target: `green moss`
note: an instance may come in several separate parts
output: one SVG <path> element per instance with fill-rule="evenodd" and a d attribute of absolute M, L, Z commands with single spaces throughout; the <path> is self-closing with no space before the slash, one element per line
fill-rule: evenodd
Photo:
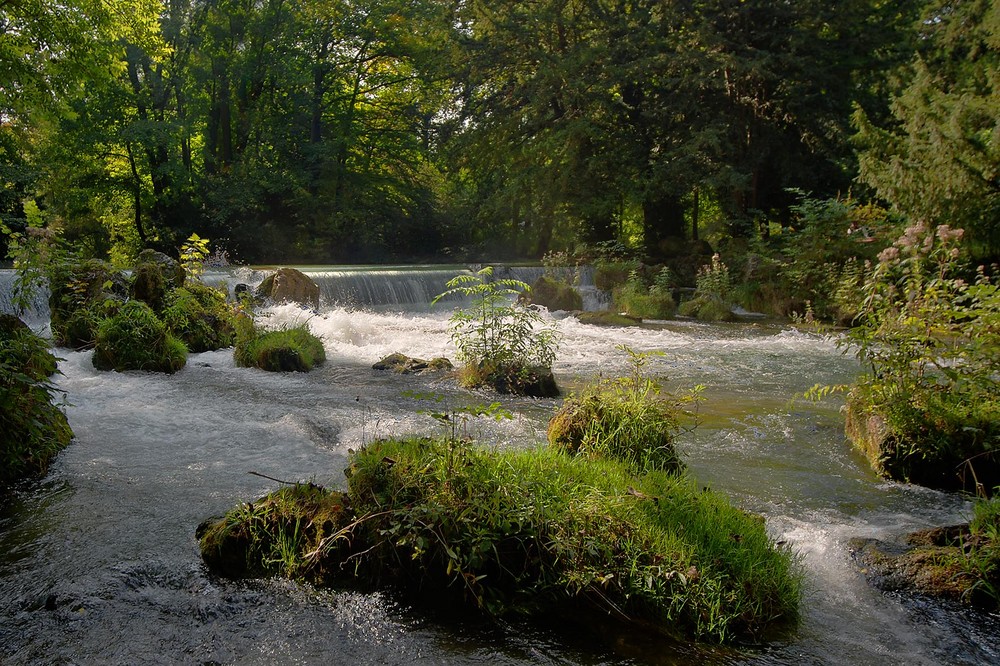
<path fill-rule="evenodd" d="M 541 305 L 552 311 L 557 310 L 572 311 L 582 309 L 582 297 L 572 285 L 551 278 L 547 276 L 540 276 L 526 294 L 531 303 Z"/>
<path fill-rule="evenodd" d="M 349 545 L 344 531 L 352 517 L 345 505 L 343 493 L 327 490 L 313 484 L 297 484 L 280 489 L 255 502 L 241 505 L 229 512 L 222 519 L 206 521 L 197 531 L 203 558 L 211 569 L 232 578 L 275 576 L 307 580 L 317 583 L 335 581 L 341 571 L 338 565 Z"/>
<path fill-rule="evenodd" d="M 640 326 L 642 322 L 637 318 L 615 312 L 610 311 L 601 311 L 581 312 L 575 315 L 581 323 L 590 325 L 614 327 L 619 327 Z"/>
<path fill-rule="evenodd" d="M 49 350 L 47 342 L 35 334 L 17 318 L 10 315 L 0 315 L 0 418 L 0 489 L 20 480 L 43 475 L 56 454 L 68 445 L 73 435 L 64 413 L 55 403 L 57 391 L 48 379 L 56 370 L 56 360 Z"/>
<path fill-rule="evenodd" d="M 720 298 L 712 296 L 696 296 L 690 300 L 681 303 L 677 312 L 683 316 L 693 317 L 701 321 L 720 322 L 737 321 L 737 317 L 731 310 L 730 306 Z"/>
<path fill-rule="evenodd" d="M 94 260 L 87 260 L 80 262 L 53 265 L 50 279 L 50 320 L 53 339 L 58 345 L 76 348 L 84 348 L 92 346 L 96 337 L 97 326 L 102 316 L 102 307 L 105 302 L 124 299 L 128 291 L 124 275 L 105 262 Z"/>
<path fill-rule="evenodd" d="M 615 291 L 614 300 L 617 309 L 629 316 L 644 319 L 668 319 L 674 316 L 677 307 L 670 292 L 658 291 L 640 292 L 633 289 L 623 288 Z"/>
<path fill-rule="evenodd" d="M 641 264 L 637 261 L 631 260 L 612 261 L 601 260 L 594 263 L 594 283 L 597 288 L 606 291 L 612 291 L 616 288 L 623 285 L 628 281 L 631 274 L 641 268 Z"/>
<path fill-rule="evenodd" d="M 109 317 L 101 321 L 97 332 L 93 363 L 96 368 L 103 370 L 141 370 L 172 373 L 184 367 L 187 356 L 187 349 L 183 343 L 168 332 L 165 325 L 156 316 L 149 306 L 140 301 L 129 301 L 111 309 Z"/>
<path fill-rule="evenodd" d="M 244 315 L 237 319 L 237 332 L 234 356 L 237 365 L 241 367 L 254 367 L 269 371 L 295 371 L 308 372 L 314 367 L 325 362 L 325 350 L 321 340 L 311 333 L 305 325 L 295 328 L 272 331 L 261 331 L 248 316 Z"/>
<path fill-rule="evenodd" d="M 478 388 L 489 387 L 500 393 L 532 397 L 547 398 L 560 396 L 560 392 L 551 368 L 513 364 L 500 365 L 487 363 L 481 363 L 477 365 L 467 365 L 462 367 L 458 374 L 459 383 L 466 388 Z"/>
<path fill-rule="evenodd" d="M 684 469 L 673 443 L 680 428 L 680 419 L 683 413 L 679 402 L 660 395 L 651 381 L 640 379 L 620 379 L 600 383 L 590 387 L 580 396 L 567 399 L 562 407 L 550 421 L 547 432 L 549 445 L 557 450 L 591 459 L 610 459 L 617 460 L 639 471 L 655 469 L 674 472 Z"/>
<path fill-rule="evenodd" d="M 204 285 L 193 283 L 185 287 L 173 290 L 168 297 L 168 304 L 163 313 L 163 320 L 169 331 L 183 341 L 191 352 L 203 352 L 232 346 L 235 339 L 235 313 L 226 300 L 226 296 L 220 291 Z"/>
<path fill-rule="evenodd" d="M 312 489 L 305 492 L 304 504 L 326 506 L 320 519 L 312 512 L 283 506 L 302 486 L 283 490 L 251 505 L 243 505 L 200 531 L 203 558 L 218 571 L 228 562 L 241 575 L 276 573 L 322 582 L 352 579 L 372 587 L 391 585 L 445 605 L 459 603 L 488 614 L 558 614 L 569 609 L 589 609 L 598 617 L 610 614 L 667 634 L 719 641 L 762 636 L 772 629 L 796 620 L 801 583 L 793 555 L 769 540 L 762 520 L 732 507 L 722 495 L 702 490 L 686 477 L 658 472 L 639 476 L 613 460 L 588 461 L 551 450 L 499 451 L 448 440 L 374 441 L 352 456 L 346 496 L 330 493 L 317 502 Z"/>
<path fill-rule="evenodd" d="M 1000 484 L 1000 405 L 990 396 L 971 391 L 936 389 L 930 386 L 908 390 L 896 385 L 890 386 L 869 380 L 860 382 L 849 393 L 846 406 L 846 434 L 866 456 L 877 473 L 888 478 L 949 490 L 962 489 L 975 494 L 989 493 Z"/>

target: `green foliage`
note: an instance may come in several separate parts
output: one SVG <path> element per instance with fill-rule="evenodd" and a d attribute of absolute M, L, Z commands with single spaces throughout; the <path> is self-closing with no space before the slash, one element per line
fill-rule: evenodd
<path fill-rule="evenodd" d="M 200 281 L 205 269 L 205 262 L 210 254 L 209 246 L 210 240 L 199 237 L 197 233 L 192 233 L 182 245 L 180 249 L 180 262 L 181 266 L 184 270 L 186 278 L 196 282 Z"/>
<path fill-rule="evenodd" d="M 202 556 L 210 567 L 231 577 L 283 576 L 292 579 L 307 579 L 317 582 L 335 579 L 338 573 L 337 567 L 327 571 L 323 565 L 338 548 L 345 546 L 348 512 L 342 493 L 330 491 L 310 483 L 289 485 L 253 503 L 242 504 L 227 513 L 221 521 L 201 525 L 198 534 Z"/>
<path fill-rule="evenodd" d="M 551 447 L 590 459 L 609 459 L 616 460 L 639 472 L 655 470 L 678 472 L 684 468 L 675 448 L 676 435 L 682 430 L 682 420 L 688 413 L 684 407 L 696 399 L 698 390 L 679 398 L 662 394 L 659 384 L 644 374 L 643 368 L 654 353 L 639 353 L 623 345 L 618 348 L 629 356 L 632 372 L 630 377 L 599 381 L 586 388 L 580 396 L 568 398 L 548 426 L 548 440 Z"/>
<path fill-rule="evenodd" d="M 885 249 L 871 278 L 865 284 L 861 324 L 851 331 L 848 338 L 867 371 L 851 394 L 858 416 L 874 410 L 885 418 L 889 434 L 884 449 L 876 452 L 874 463 L 888 474 L 934 485 L 955 484 L 962 476 L 966 485 L 982 484 L 989 490 L 1000 481 L 1000 389 L 996 381 L 1000 365 L 1000 292 L 981 270 L 974 284 L 959 276 L 961 230 L 914 224 L 893 245 Z"/>
<path fill-rule="evenodd" d="M 234 356 L 237 367 L 253 367 L 274 372 L 286 372 L 290 371 L 307 372 L 326 361 L 326 357 L 322 341 L 310 332 L 307 324 L 285 329 L 267 331 L 257 326 L 248 314 L 239 314 L 236 320 L 236 336 Z"/>
<path fill-rule="evenodd" d="M 761 521 L 730 506 L 720 495 L 702 491 L 686 478 L 657 472 L 639 477 L 618 462 L 570 457 L 551 450 L 492 451 L 446 439 L 374 442 L 354 455 L 349 478 L 350 505 L 363 517 L 359 522 L 362 548 L 371 546 L 356 563 L 361 577 L 424 590 L 435 589 L 442 601 L 458 598 L 491 614 L 510 612 L 557 612 L 561 604 L 588 600 L 599 608 L 664 631 L 720 641 L 758 634 L 777 622 L 795 620 L 800 585 L 790 553 L 771 544 Z"/>
<path fill-rule="evenodd" d="M 859 107 L 854 116 L 859 151 L 860 180 L 874 188 L 879 196 L 914 221 L 919 220 L 962 227 L 969 232 L 965 243 L 975 256 L 995 257 L 1000 251 L 1000 231 L 994 221 L 1000 216 L 1000 184 L 995 176 L 1000 163 L 996 108 L 1000 108 L 1000 84 L 996 74 L 1000 67 L 1000 20 L 994 3 L 980 1 L 955 3 L 933 2 L 924 4 L 927 15 L 920 21 L 922 52 L 915 53 L 903 87 L 891 99 L 892 118 L 880 123 Z"/>
<path fill-rule="evenodd" d="M 629 316 L 644 319 L 667 319 L 673 316 L 676 306 L 671 289 L 673 278 L 669 268 L 663 267 L 655 277 L 653 283 L 648 285 L 646 281 L 638 270 L 633 270 L 625 284 L 612 291 L 616 310 Z"/>
<path fill-rule="evenodd" d="M 571 284 L 546 275 L 539 277 L 524 295 L 530 303 L 543 306 L 552 311 L 558 310 L 571 311 L 582 309 L 582 297 Z"/>
<path fill-rule="evenodd" d="M 188 351 L 184 343 L 172 335 L 148 305 L 140 301 L 130 301 L 109 307 L 108 316 L 100 322 L 98 327 L 92 364 L 98 369 L 119 371 L 134 370 L 173 373 L 183 368 L 186 363 Z"/>
<path fill-rule="evenodd" d="M 235 310 L 227 303 L 225 294 L 219 290 L 197 283 L 192 283 L 184 287 L 171 291 L 162 318 L 169 331 L 183 341 L 191 352 L 202 352 L 232 346 L 235 340 Z"/>
<path fill-rule="evenodd" d="M 50 352 L 46 341 L 35 334 L 16 317 L 4 314 L 0 316 L 0 490 L 19 480 L 43 475 L 53 457 L 71 441 L 73 434 L 64 414 L 57 402 L 58 389 L 48 379 L 56 370 L 56 360 Z"/>
<path fill-rule="evenodd" d="M 474 384 L 488 383 L 497 378 L 512 378 L 535 369 L 550 369 L 558 347 L 557 331 L 545 325 L 540 315 L 532 309 L 520 303 L 517 298 L 530 288 L 521 281 L 510 279 L 493 279 L 493 267 L 486 267 L 472 275 L 458 275 L 447 283 L 447 290 L 435 298 L 431 303 L 436 303 L 444 297 L 457 295 L 471 299 L 471 305 L 458 307 L 451 317 L 452 339 L 458 348 L 460 359 L 473 371 L 465 376 Z"/>
<path fill-rule="evenodd" d="M 594 272 L 594 283 L 597 288 L 606 291 L 612 291 L 616 288 L 627 283 L 633 272 L 640 270 L 641 264 L 637 260 L 607 259 L 600 259 L 595 261 Z"/>

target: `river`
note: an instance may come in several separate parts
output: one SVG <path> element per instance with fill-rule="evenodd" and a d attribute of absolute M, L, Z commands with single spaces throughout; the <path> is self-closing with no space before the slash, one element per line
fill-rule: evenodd
<path fill-rule="evenodd" d="M 499 400 L 494 394 L 467 392 L 437 375 L 401 376 L 371 370 L 371 364 L 392 351 L 420 357 L 455 356 L 447 326 L 452 303 L 430 308 L 427 302 L 454 270 L 314 269 L 325 292 L 319 313 L 284 305 L 267 310 L 270 326 L 305 321 L 324 341 L 329 361 L 309 374 L 274 374 L 234 366 L 231 350 L 194 354 L 176 375 L 98 372 L 91 364 L 91 352 L 61 351 L 59 386 L 68 396 L 67 414 L 76 436 L 44 480 L 25 486 L 0 509 L 0 664 L 980 664 L 1000 662 L 1000 618 L 871 588 L 852 561 L 847 542 L 854 537 L 896 538 L 912 530 L 967 520 L 970 506 L 958 496 L 878 479 L 845 439 L 837 401 L 816 404 L 795 398 L 815 384 L 849 382 L 859 369 L 830 336 L 806 333 L 762 320 L 719 326 L 680 320 L 627 329 L 589 327 L 561 313 L 549 315 L 563 338 L 554 371 L 564 390 L 575 390 L 597 377 L 620 375 L 629 367 L 617 345 L 662 353 L 650 360 L 650 372 L 672 391 L 704 385 L 698 428 L 681 436 L 679 449 L 699 483 L 725 493 L 738 505 L 766 516 L 770 532 L 800 553 L 806 581 L 802 625 L 795 634 L 775 644 L 731 650 L 668 644 L 633 633 L 599 636 L 553 620 L 542 624 L 455 622 L 430 616 L 388 595 L 322 590 L 276 580 L 233 582 L 209 575 L 200 560 L 194 532 L 201 521 L 268 492 L 278 484 L 247 472 L 342 487 L 348 453 L 376 437 L 439 431 L 440 425 L 425 412 Z M 537 447 L 558 400 L 502 398 L 516 419 L 498 422 L 477 419 L 466 426 L 480 441 L 503 447 Z M 229 282 L 257 279 L 247 272 L 212 278 Z M 363 283 L 384 283 L 386 291 L 364 295 Z M 44 330 L 46 314 L 40 306 L 31 323 Z"/>

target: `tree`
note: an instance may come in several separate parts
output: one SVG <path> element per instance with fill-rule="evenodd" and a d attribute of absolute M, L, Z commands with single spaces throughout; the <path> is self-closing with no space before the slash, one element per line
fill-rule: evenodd
<path fill-rule="evenodd" d="M 967 0 L 933 4 L 921 23 L 925 46 L 913 61 L 908 82 L 892 100 L 892 125 L 880 126 L 860 107 L 853 117 L 858 131 L 860 178 L 899 211 L 916 220 L 965 228 L 975 256 L 997 256 L 1000 252 L 1000 80 L 1000 9 L 987 0 Z"/>

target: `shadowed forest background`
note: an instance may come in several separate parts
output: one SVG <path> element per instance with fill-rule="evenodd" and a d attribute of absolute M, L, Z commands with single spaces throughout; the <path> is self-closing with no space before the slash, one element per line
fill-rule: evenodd
<path fill-rule="evenodd" d="M 610 241 L 652 260 L 688 251 L 693 241 L 706 241 L 715 249 L 764 243 L 812 225 L 824 244 L 847 233 L 844 217 L 822 218 L 815 202 L 837 199 L 867 213 L 850 218 L 862 233 L 909 219 L 965 228 L 973 256 L 993 259 L 1000 248 L 997 220 L 1000 207 L 998 63 L 1000 12 L 989 0 L 932 1 L 624 0 L 359 0 L 71 0 L 57 5 L 36 0 L 0 1 L 0 217 L 7 235 L 31 226 L 52 226 L 88 254 L 126 264 L 146 245 L 172 252 L 194 231 L 236 260 L 253 263 L 532 259 L 554 250 L 580 253 Z"/>

